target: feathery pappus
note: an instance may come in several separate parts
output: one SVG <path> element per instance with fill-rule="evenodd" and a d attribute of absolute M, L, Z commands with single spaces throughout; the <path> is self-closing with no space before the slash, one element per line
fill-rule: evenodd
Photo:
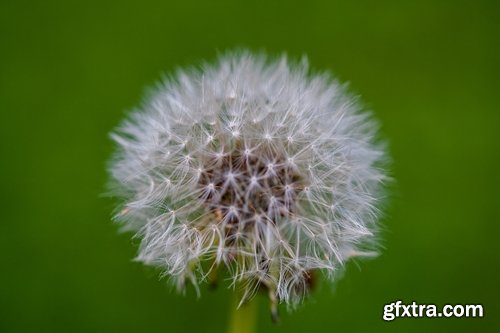
<path fill-rule="evenodd" d="M 141 242 L 137 259 L 145 264 L 159 267 L 183 289 L 187 280 L 196 286 L 217 269 L 225 269 L 232 282 L 241 292 L 241 303 L 250 299 L 258 289 L 267 288 L 274 314 L 278 302 L 295 305 L 308 293 L 313 272 L 320 271 L 333 279 L 346 261 L 353 257 L 373 255 L 376 248 L 376 226 L 386 173 L 383 168 L 386 152 L 377 139 L 377 123 L 341 85 L 327 74 L 311 75 L 306 61 L 292 63 L 284 56 L 275 60 L 246 52 L 223 54 L 215 65 L 206 64 L 199 69 L 181 70 L 173 77 L 162 82 L 112 135 L 118 147 L 109 169 L 112 177 L 112 192 L 123 199 L 122 211 L 116 217 L 125 229 L 135 231 Z"/>

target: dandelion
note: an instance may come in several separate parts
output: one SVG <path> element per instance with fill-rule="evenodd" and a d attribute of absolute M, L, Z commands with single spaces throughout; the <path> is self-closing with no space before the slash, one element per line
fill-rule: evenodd
<path fill-rule="evenodd" d="M 125 200 L 117 217 L 125 229 L 134 231 L 141 240 L 137 259 L 145 264 L 160 267 L 182 290 L 188 281 L 196 287 L 202 281 L 209 280 L 217 270 L 225 269 L 233 287 L 240 291 L 240 305 L 247 301 L 260 289 L 267 290 L 274 316 L 279 302 L 295 306 L 309 293 L 313 272 L 320 271 L 333 280 L 346 261 L 353 257 L 374 255 L 377 207 L 385 174 L 381 167 L 386 151 L 375 141 L 377 126 L 372 119 L 346 91 L 345 87 L 326 74 L 311 76 L 306 60 L 294 65 L 284 56 L 276 60 L 244 53 L 223 55 L 215 66 L 205 65 L 201 70 L 179 71 L 176 76 L 163 82 L 112 136 L 119 148 L 109 168 L 114 182 L 113 192 Z"/>

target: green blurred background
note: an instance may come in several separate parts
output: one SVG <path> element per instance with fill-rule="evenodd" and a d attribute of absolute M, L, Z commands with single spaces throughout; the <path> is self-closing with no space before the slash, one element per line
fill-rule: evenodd
<path fill-rule="evenodd" d="M 0 0 L 0 135 L 1 215 L 0 332 L 225 332 L 229 292 L 223 288 L 214 292 L 204 289 L 199 300 L 191 289 L 185 296 L 174 293 L 165 280 L 158 280 L 158 272 L 131 261 L 138 247 L 128 234 L 120 234 L 110 220 L 116 201 L 102 196 L 107 178 L 105 165 L 114 147 L 107 135 L 121 120 L 126 112 L 139 103 L 146 87 L 177 67 L 199 63 L 203 59 L 213 60 L 218 52 L 237 47 L 277 54 L 285 51 L 295 58 L 307 54 L 314 69 L 331 71 L 343 81 L 349 81 L 352 88 L 375 113 L 390 144 L 395 182 L 383 222 L 384 253 L 376 260 L 349 264 L 343 278 L 333 288 L 323 283 L 307 303 L 291 315 L 283 311 L 282 323 L 271 325 L 265 298 L 260 298 L 259 332 L 386 332 L 498 331 L 500 326 L 499 275 L 500 214 L 499 205 L 500 173 L 500 1 L 311 1 L 205 1 L 46 1 Z M 483 303 L 486 317 L 479 319 L 397 319 L 391 323 L 381 320 L 383 304 L 398 300 L 426 303 Z"/>

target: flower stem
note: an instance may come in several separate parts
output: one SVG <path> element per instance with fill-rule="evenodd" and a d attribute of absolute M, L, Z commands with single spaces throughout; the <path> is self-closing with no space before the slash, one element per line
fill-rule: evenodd
<path fill-rule="evenodd" d="M 257 314 L 257 301 L 254 297 L 254 299 L 244 303 L 238 308 L 239 301 L 236 293 L 232 293 L 234 294 L 233 300 L 231 303 L 231 316 L 230 320 L 228 333 L 255 333 Z"/>

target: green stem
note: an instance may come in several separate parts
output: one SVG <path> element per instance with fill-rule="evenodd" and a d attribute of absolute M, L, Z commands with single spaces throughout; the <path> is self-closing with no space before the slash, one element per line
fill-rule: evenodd
<path fill-rule="evenodd" d="M 237 307 L 239 303 L 238 293 L 234 292 L 234 296 L 230 306 L 231 306 L 231 315 L 228 333 L 255 333 L 257 314 L 257 301 L 255 298 L 243 304 L 238 308 Z"/>

